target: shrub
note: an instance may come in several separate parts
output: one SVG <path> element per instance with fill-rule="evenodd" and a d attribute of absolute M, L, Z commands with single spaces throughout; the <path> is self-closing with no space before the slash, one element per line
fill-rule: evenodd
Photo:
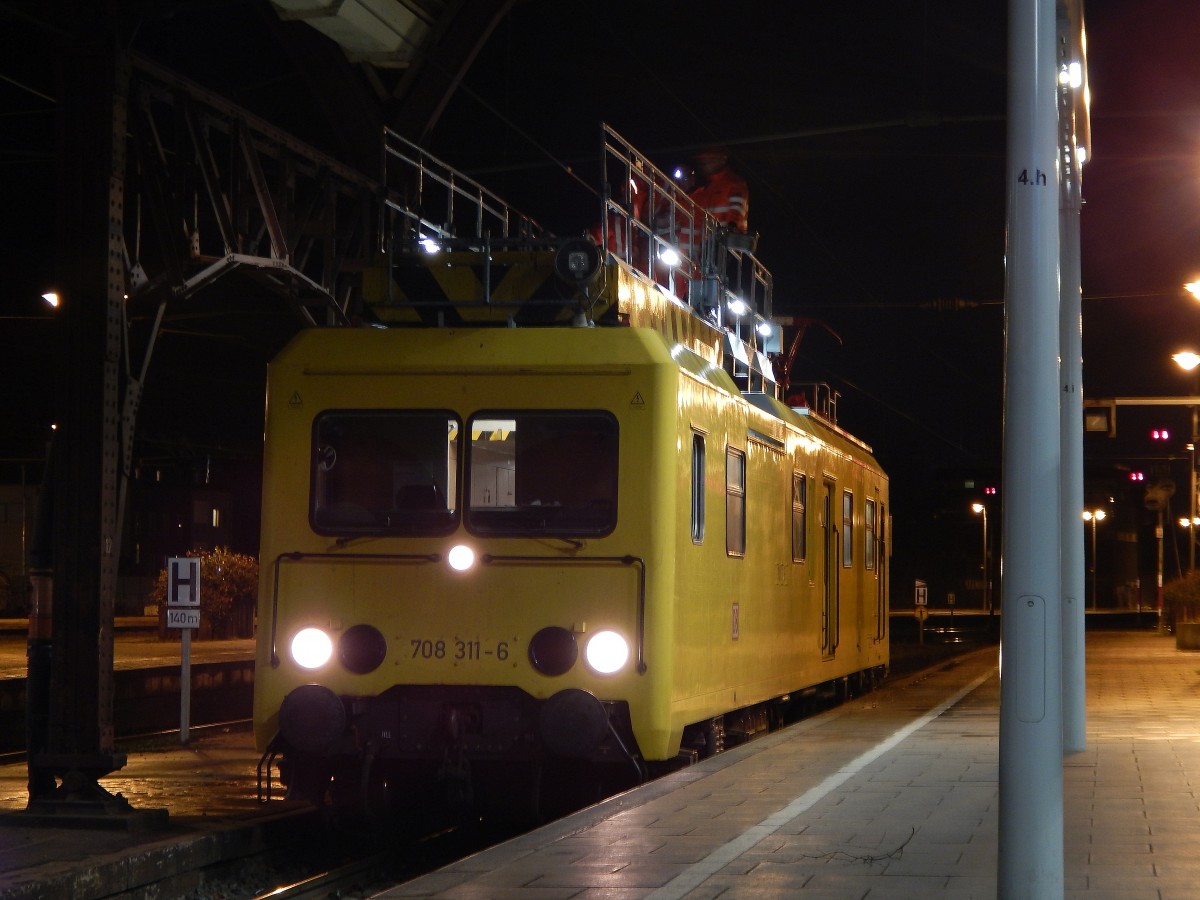
<path fill-rule="evenodd" d="M 1200 571 L 1193 571 L 1180 578 L 1168 582 L 1163 586 L 1164 616 L 1168 624 L 1173 625 L 1178 622 L 1200 622 Z"/>
<path fill-rule="evenodd" d="M 254 636 L 254 618 L 257 600 L 258 582 L 258 561 L 253 557 L 232 552 L 226 547 L 219 547 L 213 550 L 191 550 L 185 556 L 200 559 L 201 623 L 196 636 L 202 639 L 249 638 Z M 149 599 L 159 607 L 160 632 L 165 631 L 165 622 L 168 574 L 165 566 L 159 573 Z"/>

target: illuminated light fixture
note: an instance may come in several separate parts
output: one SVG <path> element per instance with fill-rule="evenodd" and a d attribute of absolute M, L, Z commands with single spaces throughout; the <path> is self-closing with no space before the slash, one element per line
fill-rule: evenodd
<path fill-rule="evenodd" d="M 759 335 L 765 338 L 772 336 L 773 331 L 771 324 L 766 321 L 761 321 L 757 324 L 756 329 Z"/>
<path fill-rule="evenodd" d="M 677 181 L 683 180 L 684 174 L 682 169 L 677 167 L 673 173 L 673 178 Z"/>
<path fill-rule="evenodd" d="M 53 291 L 48 291 L 41 295 L 42 299 L 52 308 L 59 308 L 61 300 L 59 294 Z"/>
<path fill-rule="evenodd" d="M 1081 146 L 1076 148 L 1076 158 L 1079 164 L 1081 165 L 1087 162 L 1087 149 Z"/>
<path fill-rule="evenodd" d="M 437 241 L 430 237 L 425 237 L 420 240 L 420 244 L 424 251 L 429 254 L 435 254 L 441 251 L 441 246 Z"/>
<path fill-rule="evenodd" d="M 1186 290 L 1199 300 L 1200 298 L 1200 280 L 1196 281 L 1190 282 L 1184 285 L 1184 289 Z"/>
<path fill-rule="evenodd" d="M 302 667 L 308 669 L 314 669 L 319 668 L 327 663 L 333 654 L 333 645 L 329 636 L 319 628 L 304 628 L 296 634 L 291 643 L 291 655 L 295 662 Z"/>
<path fill-rule="evenodd" d="M 449 552 L 447 556 L 447 563 L 456 571 L 463 572 L 472 568 L 475 562 L 475 553 L 469 546 L 459 544 L 453 547 Z"/>
<path fill-rule="evenodd" d="M 1083 72 L 1082 65 L 1078 62 L 1072 62 L 1062 66 L 1060 70 L 1059 79 L 1060 84 L 1073 89 L 1077 89 L 1083 85 Z"/>
<path fill-rule="evenodd" d="M 749 312 L 749 308 L 745 302 L 740 299 L 735 297 L 728 302 L 727 307 L 732 314 L 736 316 L 743 316 Z"/>
<path fill-rule="evenodd" d="M 670 267 L 677 267 L 681 262 L 681 258 L 677 250 L 673 247 L 667 246 L 660 250 L 658 257 L 662 263 Z"/>
<path fill-rule="evenodd" d="M 588 640 L 585 651 L 585 658 L 589 667 L 599 674 L 612 674 L 624 667 L 629 658 L 629 647 L 627 641 L 615 631 L 599 631 Z"/>
<path fill-rule="evenodd" d="M 1106 517 L 1106 512 L 1102 509 L 1098 509 L 1094 511 L 1086 510 L 1082 511 L 1082 519 L 1085 521 L 1091 521 L 1095 520 L 1096 522 L 1103 521 Z"/>
<path fill-rule="evenodd" d="M 1185 370 L 1190 371 L 1196 368 L 1200 363 L 1200 356 L 1192 351 L 1180 351 L 1171 357 L 1179 366 Z"/>

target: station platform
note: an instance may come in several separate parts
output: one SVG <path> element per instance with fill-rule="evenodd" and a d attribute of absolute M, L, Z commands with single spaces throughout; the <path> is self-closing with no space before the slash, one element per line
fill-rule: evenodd
<path fill-rule="evenodd" d="M 815 900 L 997 897 L 999 686 L 997 649 L 992 647 L 895 681 L 871 694 L 377 895 L 381 898 L 424 898 L 694 900 L 803 896 Z M 1174 637 L 1140 632 L 1090 632 L 1087 637 L 1087 749 L 1064 759 L 1064 897 L 1094 900 L 1167 900 L 1197 897 L 1200 880 L 1200 655 L 1176 650 Z"/>
<path fill-rule="evenodd" d="M 998 681 L 996 648 L 990 646 L 893 679 L 880 690 L 377 895 L 383 898 L 565 898 L 627 900 L 678 898 L 762 898 L 793 895 L 815 898 L 989 898 L 996 897 L 998 789 Z M 1200 654 L 1176 651 L 1174 638 L 1149 631 L 1088 633 L 1088 748 L 1064 759 L 1065 897 L 1110 900 L 1195 898 L 1200 880 Z M 129 766 L 104 784 L 141 808 L 168 808 L 171 822 L 165 831 L 105 830 L 19 825 L 0 821 L 0 900 L 104 897 L 142 871 L 186 866 L 231 844 L 250 847 L 290 804 L 276 802 L 260 808 L 255 799 L 255 755 L 248 731 L 232 731 L 182 747 L 131 749 Z M 25 766 L 0 766 L 0 820 L 24 807 Z"/>
<path fill-rule="evenodd" d="M 249 725 L 202 729 L 186 745 L 160 738 L 125 747 L 127 766 L 101 782 L 110 793 L 122 795 L 135 810 L 131 822 L 115 816 L 112 822 L 49 824 L 38 818 L 26 821 L 28 771 L 24 761 L 0 766 L 0 900 L 93 900 L 114 896 L 180 896 L 179 888 L 198 868 L 250 855 L 280 834 L 292 835 L 297 826 L 295 816 L 313 807 L 280 799 L 261 805 L 257 799 L 257 754 Z M 319 833 L 316 814 L 310 830 Z M 153 815 L 164 809 L 168 818 Z"/>
<path fill-rule="evenodd" d="M 151 668 L 181 664 L 181 646 L 179 640 L 160 640 L 155 630 L 155 619 L 128 619 L 129 624 L 123 628 L 119 626 L 114 636 L 113 665 L 116 670 Z M 0 620 L 0 679 L 26 677 L 28 668 L 26 627 L 23 620 Z M 225 640 L 194 640 L 191 645 L 191 659 L 194 664 L 254 659 L 255 643 L 253 639 L 229 639 Z M 15 623 L 7 629 L 2 626 L 5 621 Z"/>

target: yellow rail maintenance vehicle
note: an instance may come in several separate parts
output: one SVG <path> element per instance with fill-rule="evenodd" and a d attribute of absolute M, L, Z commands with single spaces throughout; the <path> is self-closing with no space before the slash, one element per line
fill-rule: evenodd
<path fill-rule="evenodd" d="M 255 701 L 255 734 L 266 764 L 277 763 L 290 795 L 370 811 L 417 804 L 541 815 L 578 805 L 767 730 L 816 700 L 868 690 L 886 673 L 888 662 L 888 481 L 865 444 L 836 426 L 829 389 L 810 385 L 798 407 L 783 400 L 779 326 L 771 322 L 771 280 L 744 236 L 729 234 L 618 134 L 604 127 L 604 179 L 650 197 L 637 211 L 624 190 L 605 194 L 599 240 L 552 238 L 464 176 L 389 133 L 388 164 L 404 169 L 418 201 L 392 207 L 399 235 L 375 286 L 374 313 L 383 327 L 309 329 L 299 334 L 269 367 Z M 696 243 L 680 245 L 676 225 L 686 219 Z"/>

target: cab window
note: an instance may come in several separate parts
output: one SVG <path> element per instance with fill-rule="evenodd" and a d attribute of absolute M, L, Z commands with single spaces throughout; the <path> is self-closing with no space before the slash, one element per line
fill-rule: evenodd
<path fill-rule="evenodd" d="M 616 527 L 618 471 L 618 423 L 612 414 L 601 411 L 537 411 L 496 409 L 478 413 L 468 421 L 465 521 L 470 531 L 483 535 L 605 535 Z"/>
<path fill-rule="evenodd" d="M 310 522 L 315 531 L 322 534 L 351 535 L 376 533 L 441 534 L 453 530 L 457 523 L 458 421 L 452 412 L 415 410 L 363 411 L 348 410 L 323 412 L 314 422 L 311 459 Z"/>

